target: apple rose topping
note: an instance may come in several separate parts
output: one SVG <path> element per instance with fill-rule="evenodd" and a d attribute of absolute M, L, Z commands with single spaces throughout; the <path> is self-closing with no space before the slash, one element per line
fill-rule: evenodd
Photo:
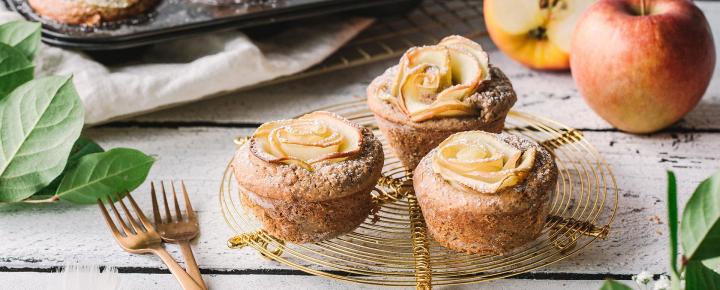
<path fill-rule="evenodd" d="M 353 124 L 349 121 L 330 112 L 318 111 L 303 116 L 297 119 L 274 121 L 261 125 L 253 135 L 250 141 L 250 149 L 253 154 L 262 160 L 273 163 L 295 164 L 308 170 L 313 171 L 313 164 L 325 160 L 340 161 L 359 154 L 363 141 L 363 135 L 359 126 Z"/>
<path fill-rule="evenodd" d="M 480 193 L 490 194 L 495 193 L 503 188 L 515 185 L 521 182 L 526 178 L 534 164 L 537 149 L 532 148 L 522 151 L 498 139 L 494 134 L 478 131 L 469 131 L 455 134 L 442 142 L 438 147 L 437 152 L 432 161 L 433 171 L 455 186 L 466 189 L 468 188 Z"/>
<path fill-rule="evenodd" d="M 413 121 L 419 122 L 438 117 L 465 116 L 477 114 L 476 109 L 464 100 L 475 92 L 482 82 L 490 79 L 488 55 L 484 51 L 480 45 L 466 38 L 458 36 L 450 36 L 433 46 L 415 47 L 406 52 L 400 60 L 395 78 L 389 86 L 380 88 L 383 93 L 377 94 L 381 98 L 394 104 Z"/>

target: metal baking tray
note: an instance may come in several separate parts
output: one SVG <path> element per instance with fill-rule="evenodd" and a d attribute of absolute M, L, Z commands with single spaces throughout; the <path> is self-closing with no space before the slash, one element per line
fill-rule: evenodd
<path fill-rule="evenodd" d="M 45 43 L 62 47 L 83 50 L 117 50 L 147 45 L 197 34 L 221 30 L 248 28 L 342 13 L 352 13 L 362 15 L 381 15 L 404 12 L 418 4 L 422 0 L 163 0 L 153 9 L 146 13 L 119 21 L 106 22 L 95 26 L 62 24 L 39 16 L 32 10 L 26 0 L 2 0 L 8 9 L 16 11 L 28 20 L 42 22 L 42 39 Z"/>

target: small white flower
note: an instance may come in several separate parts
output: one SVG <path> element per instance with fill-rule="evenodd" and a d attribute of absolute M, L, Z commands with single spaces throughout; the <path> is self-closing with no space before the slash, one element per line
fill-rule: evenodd
<path fill-rule="evenodd" d="M 655 282 L 653 289 L 654 290 L 666 290 L 670 289 L 670 280 L 668 276 L 666 275 L 661 275 L 659 279 Z"/>
<path fill-rule="evenodd" d="M 643 271 L 636 275 L 634 275 L 632 276 L 632 280 L 636 282 L 639 286 L 647 285 L 651 280 L 652 282 L 653 275 L 646 271 Z"/>

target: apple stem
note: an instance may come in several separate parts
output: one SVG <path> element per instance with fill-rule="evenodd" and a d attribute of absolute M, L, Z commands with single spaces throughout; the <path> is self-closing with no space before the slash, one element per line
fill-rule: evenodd
<path fill-rule="evenodd" d="M 645 16 L 645 1 L 643 0 L 641 0 L 641 5 L 640 10 L 641 16 Z"/>

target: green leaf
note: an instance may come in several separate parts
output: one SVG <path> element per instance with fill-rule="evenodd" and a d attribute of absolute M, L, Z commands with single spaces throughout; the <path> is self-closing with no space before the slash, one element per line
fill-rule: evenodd
<path fill-rule="evenodd" d="M 74 168 L 80 159 L 82 157 L 89 154 L 93 153 L 104 152 L 103 148 L 92 140 L 88 138 L 81 136 L 74 144 L 71 151 L 67 162 L 62 174 L 54 179 L 51 183 L 33 196 L 34 199 L 37 196 L 43 196 L 54 195 L 65 173 Z"/>
<path fill-rule="evenodd" d="M 702 261 L 703 264 L 710 269 L 720 274 L 720 255 L 719 257 L 707 259 Z"/>
<path fill-rule="evenodd" d="M 686 273 L 686 290 L 697 290 L 720 289 L 720 274 L 706 267 L 702 262 L 698 261 L 690 261 L 687 266 Z"/>
<path fill-rule="evenodd" d="M 20 21 L 12 21 L 0 25 L 0 43 L 4 43 L 16 48 L 25 56 L 27 60 L 33 60 L 38 49 L 41 37 L 41 25 L 40 23 L 18 20 Z"/>
<path fill-rule="evenodd" d="M 672 274 L 674 279 L 679 279 L 679 273 L 677 269 L 678 243 L 678 227 L 677 192 L 676 178 L 674 172 L 670 171 L 667 171 L 668 182 L 667 201 L 668 221 L 670 241 L 670 263 Z"/>
<path fill-rule="evenodd" d="M 633 289 L 628 286 L 626 286 L 626 285 L 611 279 L 607 279 L 609 280 L 606 280 L 602 287 L 601 286 L 600 290 L 631 290 Z"/>
<path fill-rule="evenodd" d="M 2 43 L 0 43 L 0 99 L 3 99 L 7 94 L 11 92 L 17 87 L 33 79 L 34 66 L 30 61 L 26 59 L 20 51 L 12 47 Z"/>
<path fill-rule="evenodd" d="M 694 260 L 698 261 L 709 258 L 720 256 L 720 223 L 720 171 L 702 182 L 697 188 L 686 204 L 680 229 L 684 253 L 688 260 Z"/>
<path fill-rule="evenodd" d="M 47 185 L 60 174 L 65 166 L 74 141 L 79 137 L 83 124 L 84 109 L 72 83 L 71 77 L 48 77 L 28 82 L 14 90 L 8 97 L 0 100 L 0 202 L 16 202 L 27 198 Z"/>
<path fill-rule="evenodd" d="M 56 194 L 61 199 L 76 203 L 89 204 L 95 203 L 97 199 L 115 193 L 122 194 L 127 191 L 132 191 L 143 183 L 155 159 L 135 149 L 121 148 L 116 148 L 106 152 L 90 154 L 82 157 L 74 169 L 70 170 L 63 178 Z"/>

